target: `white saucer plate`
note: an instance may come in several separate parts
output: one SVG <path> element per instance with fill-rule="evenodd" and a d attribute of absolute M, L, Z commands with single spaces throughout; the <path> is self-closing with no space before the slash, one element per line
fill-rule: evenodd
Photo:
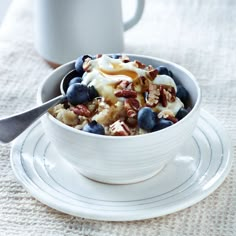
<path fill-rule="evenodd" d="M 44 133 L 39 122 L 33 126 L 16 140 L 13 144 L 11 152 L 11 164 L 15 175 L 18 180 L 27 190 L 30 194 L 43 203 L 62 212 L 72 215 L 96 220 L 123 221 L 139 220 L 161 216 L 175 212 L 186 208 L 200 201 L 216 190 L 225 179 L 231 167 L 233 158 L 231 142 L 221 124 L 210 114 L 202 110 L 198 124 L 194 132 L 192 139 L 187 142 L 180 152 L 171 163 L 166 166 L 159 174 L 145 181 L 133 184 L 125 185 L 112 185 L 95 182 L 83 176 L 78 172 L 68 163 L 58 155 Z"/>

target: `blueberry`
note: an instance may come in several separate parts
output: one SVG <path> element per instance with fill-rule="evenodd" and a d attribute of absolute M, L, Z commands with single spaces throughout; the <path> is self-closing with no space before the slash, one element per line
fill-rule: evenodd
<path fill-rule="evenodd" d="M 182 107 L 183 108 L 180 108 L 175 117 L 179 120 L 180 120 L 185 117 L 188 113 L 188 110 Z"/>
<path fill-rule="evenodd" d="M 82 82 L 82 78 L 80 77 L 74 77 L 74 78 L 70 80 L 69 85 L 69 86 L 75 83 L 81 83 Z"/>
<path fill-rule="evenodd" d="M 105 133 L 104 127 L 101 124 L 97 123 L 94 119 L 93 121 L 85 125 L 82 130 L 86 132 L 97 134 L 104 135 Z"/>
<path fill-rule="evenodd" d="M 139 110 L 137 118 L 138 122 L 138 126 L 143 129 L 147 131 L 151 131 L 153 129 L 157 122 L 157 116 L 155 112 L 153 112 L 151 108 L 147 107 L 144 107 Z"/>
<path fill-rule="evenodd" d="M 171 77 L 173 77 L 173 74 L 172 73 L 167 67 L 163 66 L 158 66 L 157 68 L 159 76 L 160 75 L 167 75 Z"/>
<path fill-rule="evenodd" d="M 121 56 L 121 54 L 113 54 L 110 56 L 114 59 L 119 59 Z"/>
<path fill-rule="evenodd" d="M 152 132 L 160 130 L 170 126 L 173 125 L 173 122 L 169 120 L 162 118 L 160 119 L 158 119 L 158 121 L 152 130 Z"/>
<path fill-rule="evenodd" d="M 94 58 L 90 55 L 83 55 L 79 57 L 78 57 L 76 61 L 75 62 L 75 69 L 78 73 L 81 78 L 84 72 L 83 68 L 83 64 L 86 58 L 90 58 L 92 59 Z"/>
<path fill-rule="evenodd" d="M 99 95 L 97 91 L 94 86 L 90 86 L 89 88 L 88 86 L 89 99 L 90 101 L 97 97 L 99 97 Z"/>
<path fill-rule="evenodd" d="M 85 103 L 89 101 L 89 94 L 88 90 L 89 90 L 87 86 L 82 84 L 76 83 L 69 86 L 69 87 L 66 94 L 69 104 L 70 102 L 73 105 L 81 104 Z"/>
<path fill-rule="evenodd" d="M 177 85 L 177 91 L 176 96 L 186 105 L 188 102 L 189 98 L 189 94 L 187 90 L 181 85 Z"/>

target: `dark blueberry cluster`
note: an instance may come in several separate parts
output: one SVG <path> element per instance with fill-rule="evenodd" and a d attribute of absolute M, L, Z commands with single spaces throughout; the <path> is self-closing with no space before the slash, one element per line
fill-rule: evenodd
<path fill-rule="evenodd" d="M 153 112 L 154 111 L 150 108 L 148 107 L 144 107 L 140 109 L 138 113 L 138 126 L 143 129 L 149 132 L 152 132 L 157 131 L 170 126 L 174 123 L 170 120 L 162 118 L 158 118 L 157 113 Z"/>
<path fill-rule="evenodd" d="M 68 102 L 75 106 L 78 104 L 84 104 L 88 102 L 93 100 L 94 98 L 99 96 L 98 93 L 94 87 L 95 86 L 89 86 L 82 84 L 83 79 L 82 78 L 82 77 L 84 73 L 83 64 L 87 57 L 92 59 L 94 57 L 87 55 L 83 55 L 85 56 L 81 56 L 76 60 L 75 64 L 76 76 L 70 80 L 68 88 L 66 92 L 66 94 Z"/>
<path fill-rule="evenodd" d="M 98 92 L 97 91 L 94 87 L 95 86 L 89 86 L 82 84 L 83 79 L 82 78 L 82 77 L 84 73 L 83 64 L 86 59 L 89 58 L 93 59 L 93 57 L 89 55 L 83 55 L 78 58 L 75 63 L 76 76 L 70 80 L 67 91 L 66 90 L 67 101 L 71 104 L 75 106 L 79 104 L 85 104 L 97 97 L 99 96 Z M 90 133 L 101 134 L 105 134 L 103 126 L 99 124 L 95 121 L 93 121 L 84 126 L 83 130 Z"/>
<path fill-rule="evenodd" d="M 167 75 L 171 77 L 173 77 L 173 74 L 172 73 L 167 67 L 163 66 L 158 66 L 157 68 L 159 76 L 160 75 Z"/>

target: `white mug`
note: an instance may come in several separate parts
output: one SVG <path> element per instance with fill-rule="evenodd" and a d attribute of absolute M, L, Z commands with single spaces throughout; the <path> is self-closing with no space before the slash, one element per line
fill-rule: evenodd
<path fill-rule="evenodd" d="M 35 46 L 39 54 L 48 62 L 54 66 L 60 65 L 75 59 L 79 56 L 85 54 L 116 53 L 122 52 L 124 44 L 123 32 L 129 29 L 139 21 L 142 15 L 144 7 L 144 0 L 137 0 L 136 11 L 135 9 L 134 16 L 128 21 L 123 24 L 122 13 L 121 0 L 35 0 L 34 10 Z"/>

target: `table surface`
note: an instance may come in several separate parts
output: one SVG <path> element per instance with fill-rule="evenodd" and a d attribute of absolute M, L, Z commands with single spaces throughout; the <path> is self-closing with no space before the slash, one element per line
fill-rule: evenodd
<path fill-rule="evenodd" d="M 232 140 L 233 146 L 233 152 L 235 156 L 236 138 L 236 75 L 235 71 L 236 59 L 236 26 L 236 2 L 232 0 L 210 0 L 206 1 L 148 0 L 146 4 L 142 19 L 137 25 L 125 33 L 125 46 L 124 53 L 144 54 L 159 57 L 176 62 L 190 70 L 196 77 L 202 89 L 202 107 L 217 118 L 225 128 Z M 105 222 L 85 219 L 68 215 L 47 207 L 30 195 L 17 181 L 12 171 L 9 159 L 12 143 L 0 146 L 0 235 L 123 235 L 162 235 L 167 236 L 220 235 L 236 235 L 236 167 L 234 163 L 228 176 L 222 185 L 209 196 L 200 202 L 186 209 L 163 217 L 131 222 Z M 33 39 L 33 11 L 32 1 L 28 0 L 18 1 L 14 0 L 9 9 L 0 29 L 0 113 L 1 117 L 22 111 L 35 105 L 37 88 L 41 82 L 52 70 L 35 51 Z"/>

